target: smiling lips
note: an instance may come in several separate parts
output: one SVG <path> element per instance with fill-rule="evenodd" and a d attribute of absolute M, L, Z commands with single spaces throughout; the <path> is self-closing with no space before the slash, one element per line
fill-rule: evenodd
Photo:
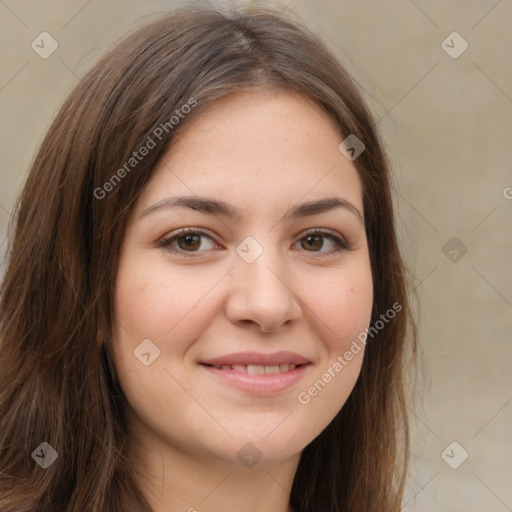
<path fill-rule="evenodd" d="M 252 352 L 237 353 L 206 360 L 199 363 L 211 374 L 219 378 L 225 383 L 247 392 L 259 394 L 270 394 L 285 390 L 300 380 L 306 370 L 312 364 L 309 360 L 293 352 L 280 352 L 273 354 L 263 354 Z"/>

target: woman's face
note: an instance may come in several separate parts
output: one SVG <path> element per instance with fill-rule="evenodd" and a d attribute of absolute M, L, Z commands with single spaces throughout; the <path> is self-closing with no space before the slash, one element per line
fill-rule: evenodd
<path fill-rule="evenodd" d="M 364 351 L 357 337 L 369 325 L 372 305 L 372 278 L 364 226 L 361 182 L 353 164 L 337 149 L 342 139 L 325 113 L 317 106 L 289 92 L 247 93 L 233 95 L 194 119 L 159 164 L 136 204 L 127 228 L 116 282 L 114 361 L 129 407 L 128 416 L 134 436 L 143 444 L 152 442 L 204 460 L 249 464 L 282 461 L 297 454 L 325 428 L 345 403 L 359 374 Z"/>

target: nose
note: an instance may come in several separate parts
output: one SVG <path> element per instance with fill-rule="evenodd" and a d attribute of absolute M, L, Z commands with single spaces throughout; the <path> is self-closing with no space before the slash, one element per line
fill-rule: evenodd
<path fill-rule="evenodd" d="M 238 256 L 230 277 L 230 291 L 226 307 L 226 313 L 230 321 L 238 325 L 251 325 L 263 332 L 267 333 L 277 331 L 281 328 L 292 324 L 301 317 L 302 313 L 301 305 L 293 290 L 293 280 L 284 260 L 285 256 L 276 254 L 267 249 L 254 262 L 248 263 Z"/>

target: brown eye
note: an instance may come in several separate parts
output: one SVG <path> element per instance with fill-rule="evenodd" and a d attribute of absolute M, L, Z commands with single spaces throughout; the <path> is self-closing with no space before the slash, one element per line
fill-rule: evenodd
<path fill-rule="evenodd" d="M 186 228 L 178 231 L 160 240 L 158 245 L 171 253 L 175 253 L 183 255 L 191 255 L 200 254 L 215 247 L 215 243 L 212 237 L 201 231 Z"/>
<path fill-rule="evenodd" d="M 349 250 L 350 248 L 346 241 L 337 233 L 325 230 L 314 229 L 307 233 L 296 243 L 300 243 L 301 248 L 308 252 L 315 252 L 321 254 L 327 254 L 339 252 L 345 250 Z"/>
<path fill-rule="evenodd" d="M 190 234 L 176 238 L 178 247 L 183 250 L 187 251 L 188 250 L 192 250 L 192 251 L 196 250 L 200 247 L 201 243 L 201 235 L 195 234 Z"/>
<path fill-rule="evenodd" d="M 315 235 L 310 235 L 301 239 L 301 244 L 304 249 L 312 249 L 315 251 L 320 250 L 323 246 L 323 241 L 321 236 Z"/>

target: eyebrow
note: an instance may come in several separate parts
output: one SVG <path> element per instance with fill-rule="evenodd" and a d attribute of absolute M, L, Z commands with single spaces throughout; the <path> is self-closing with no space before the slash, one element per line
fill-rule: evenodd
<path fill-rule="evenodd" d="M 139 218 L 144 217 L 156 211 L 164 209 L 180 208 L 189 208 L 203 213 L 221 216 L 239 220 L 242 218 L 242 214 L 231 205 L 225 202 L 206 197 L 194 196 L 178 196 L 164 199 L 150 206 L 142 212 Z M 285 219 L 292 218 L 302 218 L 326 212 L 335 208 L 343 208 L 349 211 L 353 214 L 364 224 L 364 220 L 363 216 L 357 207 L 350 202 L 340 197 L 331 197 L 322 199 L 310 201 L 294 205 L 284 216 Z"/>

